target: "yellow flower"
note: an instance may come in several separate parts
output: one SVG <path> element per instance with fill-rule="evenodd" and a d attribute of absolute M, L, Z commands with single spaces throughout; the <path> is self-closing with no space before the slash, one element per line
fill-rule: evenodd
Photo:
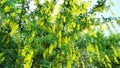
<path fill-rule="evenodd" d="M 95 52 L 99 61 L 102 61 L 100 60 L 104 61 L 104 59 L 101 59 L 101 57 L 99 53 L 99 49 L 97 44 L 95 47 L 95 50 L 96 48 Z"/>
<path fill-rule="evenodd" d="M 14 23 L 15 22 L 10 22 L 11 29 L 12 29 L 10 33 L 10 35 L 12 35 L 16 32 L 18 28 L 18 24 Z"/>
<path fill-rule="evenodd" d="M 82 62 L 82 68 L 85 68 L 85 65 L 83 61 Z"/>
<path fill-rule="evenodd" d="M 43 53 L 43 57 L 46 58 L 49 50 L 47 47 Z"/>
<path fill-rule="evenodd" d="M 111 68 L 112 68 L 112 64 L 108 63 L 108 67 Z"/>
<path fill-rule="evenodd" d="M 94 62 L 93 61 L 91 57 L 89 59 L 90 63 Z"/>
<path fill-rule="evenodd" d="M 75 60 L 76 58 L 76 54 L 74 52 L 72 55 L 72 60 Z"/>
<path fill-rule="evenodd" d="M 5 3 L 6 1 L 7 0 L 2 0 L 1 3 L 0 1 L 1 5 Z"/>
<path fill-rule="evenodd" d="M 80 25 L 75 25 L 77 26 L 77 30 L 80 30 Z"/>
<path fill-rule="evenodd" d="M 52 27 L 53 32 L 55 33 L 56 31 L 57 25 L 55 23 Z"/>
<path fill-rule="evenodd" d="M 93 45 L 90 43 L 88 43 L 87 51 L 90 52 L 94 53 L 95 52 L 94 49 Z"/>
<path fill-rule="evenodd" d="M 39 22 L 39 26 L 43 26 L 44 24 L 44 22 Z"/>
<path fill-rule="evenodd" d="M 66 18 L 64 16 L 63 21 L 66 22 Z"/>
<path fill-rule="evenodd" d="M 68 60 L 66 67 L 67 68 L 72 68 L 71 63 L 72 65 L 72 61 L 70 60 Z"/>
<path fill-rule="evenodd" d="M 111 46 L 112 49 L 116 57 L 118 57 L 118 54 L 116 48 L 113 46 Z"/>
<path fill-rule="evenodd" d="M 32 35 L 29 39 L 30 44 L 33 40 L 35 36 L 35 32 L 33 30 Z"/>
<path fill-rule="evenodd" d="M 7 5 L 4 9 L 4 11 L 7 12 L 5 13 L 10 12 L 10 7 L 8 6 Z"/>
<path fill-rule="evenodd" d="M 74 34 L 74 39 L 77 40 L 79 39 L 77 38 L 79 38 L 77 34 Z"/>
<path fill-rule="evenodd" d="M 15 12 L 20 13 L 23 11 L 20 9 Z"/>
<path fill-rule="evenodd" d="M 114 56 L 114 60 L 118 65 L 119 63 L 119 62 L 117 58 L 115 57 L 117 56 Z"/>
<path fill-rule="evenodd" d="M 71 23 L 71 24 L 73 27 L 74 29 L 76 27 L 76 23 L 74 22 Z"/>
<path fill-rule="evenodd" d="M 52 54 L 54 48 L 54 45 L 52 43 L 49 48 L 49 55 L 53 55 Z"/>
<path fill-rule="evenodd" d="M 59 37 L 58 43 L 59 41 L 58 47 L 61 47 L 61 42 L 62 32 L 60 30 L 57 35 L 58 39 Z"/>
<path fill-rule="evenodd" d="M 105 57 L 107 61 L 107 62 L 111 62 L 110 57 L 109 59 L 108 55 L 105 55 Z"/>
<path fill-rule="evenodd" d="M 5 55 L 2 53 L 4 52 L 0 53 L 0 62 L 4 61 L 5 59 L 6 58 L 2 55 Z"/>
<path fill-rule="evenodd" d="M 70 38 L 66 36 L 65 36 L 64 40 L 64 44 L 68 44 L 70 40 Z"/>
<path fill-rule="evenodd" d="M 16 13 L 14 11 L 11 15 L 13 18 L 16 17 Z"/>

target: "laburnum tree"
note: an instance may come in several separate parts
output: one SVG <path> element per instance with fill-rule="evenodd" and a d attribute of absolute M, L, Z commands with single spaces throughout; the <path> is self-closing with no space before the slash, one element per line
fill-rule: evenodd
<path fill-rule="evenodd" d="M 120 54 L 120 50 L 119 49 L 115 49 L 114 45 L 120 45 L 118 43 L 119 37 L 117 40 L 118 42 L 114 41 L 114 37 L 109 41 L 101 36 L 103 35 L 100 36 L 92 30 L 92 26 L 93 26 L 95 27 L 107 22 L 102 22 L 98 20 L 97 21 L 95 17 L 97 13 L 105 11 L 108 11 L 110 6 L 111 5 L 114 5 L 111 0 L 111 4 L 109 5 L 106 5 L 106 0 L 98 0 L 96 4 L 90 8 L 91 4 L 92 6 L 92 1 L 76 0 L 64 0 L 62 4 L 58 4 L 59 0 L 44 0 L 44 3 L 40 3 L 43 1 L 39 0 L 0 0 L 0 67 L 5 68 L 65 68 L 80 68 L 93 67 L 97 66 L 98 68 L 101 67 L 112 68 L 112 61 L 116 61 L 115 62 L 114 64 L 119 65 Z M 34 1 L 36 8 L 32 12 L 29 5 L 31 1 Z M 106 47 L 109 48 L 113 49 L 113 53 L 112 51 L 113 56 L 110 56 L 107 54 Z M 90 33 L 90 38 L 85 36 L 89 36 L 89 35 L 84 35 L 84 33 L 85 29 L 88 29 Z M 119 23 L 120 20 L 116 18 L 116 21 Z M 105 40 L 106 42 L 103 41 L 103 45 L 101 40 Z M 110 21 L 112 19 L 105 19 Z M 93 38 L 98 39 L 94 41 Z M 88 40 L 84 42 L 84 39 Z M 112 46 L 110 42 L 114 44 Z M 98 53 L 100 49 L 101 53 Z M 118 50 L 119 54 L 116 54 Z M 102 30 L 102 26 L 101 28 L 100 32 Z M 110 41 L 113 40 L 113 42 Z M 111 58 L 114 57 L 114 59 Z"/>

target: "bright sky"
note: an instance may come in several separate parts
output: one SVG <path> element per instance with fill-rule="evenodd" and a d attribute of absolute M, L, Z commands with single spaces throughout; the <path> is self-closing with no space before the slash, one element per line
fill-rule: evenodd
<path fill-rule="evenodd" d="M 114 11 L 116 16 L 119 17 L 120 17 L 120 0 L 113 0 L 115 4 L 115 7 L 112 7 L 113 11 Z"/>
<path fill-rule="evenodd" d="M 120 17 L 120 0 L 112 0 L 115 6 L 111 6 L 111 10 L 112 10 L 115 16 L 113 17 Z M 120 25 L 118 25 L 115 21 L 113 22 L 115 27 L 114 29 L 110 23 L 109 25 L 111 29 L 109 29 L 113 32 L 111 33 L 120 33 Z M 97 17 L 101 17 L 102 14 L 104 17 L 110 17 L 111 16 L 112 17 L 111 11 L 107 11 L 109 12 L 105 12 L 100 14 L 101 13 L 97 14 Z M 110 30 L 105 30 L 104 32 L 107 37 L 110 33 L 109 32 L 109 31 Z M 107 0 L 107 3 L 108 4 L 110 3 L 108 1 L 111 1 L 109 0 Z"/>
<path fill-rule="evenodd" d="M 102 15 L 105 17 L 112 17 L 113 16 L 111 12 L 112 11 L 114 14 L 115 16 L 113 17 L 120 17 L 120 0 L 111 0 L 114 4 L 114 6 L 111 6 L 110 11 L 111 9 L 111 11 L 100 13 L 97 13 L 96 16 L 97 18 L 101 18 L 101 14 Z M 114 21 L 112 22 L 115 24 L 112 24 L 116 27 L 114 29 L 113 26 L 110 24 L 109 23 L 110 29 L 107 29 L 104 31 L 105 35 L 105 36 L 109 36 L 111 34 L 109 33 L 111 29 L 112 34 L 113 33 L 120 33 L 120 25 L 119 25 Z M 96 5 L 97 0 L 91 0 L 92 2 L 91 8 L 95 3 Z M 110 0 L 106 0 L 107 2 L 106 3 L 107 5 L 110 4 Z M 103 23 L 103 27 L 106 27 L 105 23 L 104 25 Z"/>

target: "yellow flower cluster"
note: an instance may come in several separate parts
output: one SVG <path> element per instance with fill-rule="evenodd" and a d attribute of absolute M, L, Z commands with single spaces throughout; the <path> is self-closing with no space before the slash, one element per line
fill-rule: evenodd
<path fill-rule="evenodd" d="M 10 12 L 10 7 L 9 6 L 5 6 L 4 11 L 7 12 L 5 13 Z"/>
<path fill-rule="evenodd" d="M 69 23 L 67 27 L 67 31 L 69 32 L 73 31 L 73 28 L 76 28 L 76 23 L 74 22 L 70 22 L 72 23 Z M 78 28 L 79 30 L 79 26 L 77 26 Z"/>
<path fill-rule="evenodd" d="M 111 47 L 114 53 L 114 63 L 115 61 L 118 65 L 119 63 L 119 62 L 117 58 L 119 55 L 119 53 L 116 48 L 112 45 Z"/>
<path fill-rule="evenodd" d="M 61 41 L 62 37 L 62 32 L 60 30 L 57 35 L 58 39 L 59 37 L 58 42 L 58 46 L 61 47 L 62 39 Z"/>
<path fill-rule="evenodd" d="M 91 57 L 90 56 L 89 60 L 92 65 L 93 61 Z"/>
<path fill-rule="evenodd" d="M 117 62 L 115 63 L 119 64 L 119 62 L 116 56 L 114 56 L 114 62 Z"/>
<path fill-rule="evenodd" d="M 118 54 L 116 48 L 112 45 L 111 47 L 116 57 L 118 57 Z"/>
<path fill-rule="evenodd" d="M 19 27 L 17 23 L 13 22 L 10 22 L 11 31 L 10 33 L 11 37 L 17 30 L 18 28 Z"/>
<path fill-rule="evenodd" d="M 35 36 L 35 32 L 34 31 L 31 33 L 31 37 L 29 38 L 29 42 L 30 44 L 33 40 Z"/>
<path fill-rule="evenodd" d="M 18 14 L 22 12 L 21 8 L 20 10 L 19 8 L 16 12 L 17 14 L 18 12 Z"/>
<path fill-rule="evenodd" d="M 82 68 L 85 68 L 85 64 L 83 60 L 82 63 Z"/>
<path fill-rule="evenodd" d="M 6 0 L 2 0 L 0 3 L 2 6 L 6 1 Z"/>
<path fill-rule="evenodd" d="M 23 57 L 24 55 L 25 57 L 23 62 L 24 64 L 24 68 L 30 68 L 32 64 L 33 61 L 32 60 L 34 53 L 32 49 L 31 50 L 31 46 L 27 45 L 25 45 L 24 50 L 23 48 L 21 53 Z"/>
<path fill-rule="evenodd" d="M 64 44 L 68 44 L 70 41 L 70 37 L 65 36 L 63 39 Z"/>
<path fill-rule="evenodd" d="M 12 18 L 15 18 L 17 14 L 14 12 L 11 14 Z"/>
<path fill-rule="evenodd" d="M 111 61 L 109 57 L 107 56 L 109 55 L 105 55 L 105 58 L 107 62 L 111 63 Z"/>
<path fill-rule="evenodd" d="M 6 58 L 2 55 L 4 55 L 2 51 L 0 54 L 0 62 L 4 61 L 5 59 Z"/>
<path fill-rule="evenodd" d="M 78 34 L 74 33 L 74 39 L 77 40 L 78 40 L 79 36 Z"/>
<path fill-rule="evenodd" d="M 53 49 L 56 47 L 57 43 L 55 42 L 54 44 L 50 44 L 50 46 L 44 50 L 43 55 L 44 58 L 47 58 L 47 56 L 51 56 L 53 52 Z M 59 54 L 57 56 L 59 59 Z"/>
<path fill-rule="evenodd" d="M 93 45 L 90 43 L 88 43 L 87 50 L 87 52 L 91 52 L 94 53 L 95 52 L 94 49 Z"/>

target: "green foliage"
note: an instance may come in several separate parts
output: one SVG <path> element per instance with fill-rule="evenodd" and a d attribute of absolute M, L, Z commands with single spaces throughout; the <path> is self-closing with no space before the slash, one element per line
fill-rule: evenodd
<path fill-rule="evenodd" d="M 94 20 L 94 16 L 97 12 L 101 12 L 108 8 L 109 7 L 105 4 L 106 0 L 98 0 L 96 5 L 93 6 L 90 11 L 87 10 L 92 2 L 88 1 L 84 2 L 86 1 L 78 0 L 81 2 L 79 3 L 78 4 L 77 0 L 66 0 L 61 4 L 57 4 L 58 0 L 49 0 L 51 1 L 44 0 L 44 3 L 42 4 L 38 2 L 40 0 L 32 0 L 34 1 L 37 8 L 29 13 L 28 14 L 29 8 L 29 0 L 0 0 L 0 52 L 0 67 L 5 68 L 63 68 L 63 67 L 67 68 L 71 68 L 75 67 L 76 68 L 97 67 L 111 67 L 109 68 L 114 67 L 117 65 L 119 66 L 120 53 L 119 46 L 119 39 L 120 39 L 119 35 L 112 35 L 108 38 L 104 37 L 102 33 L 99 32 L 95 34 L 93 30 L 91 30 L 91 26 L 92 26 L 96 27 L 100 22 L 99 20 L 96 24 L 96 20 Z M 84 34 L 85 29 L 87 29 L 91 32 L 87 34 Z M 18 4 L 21 6 L 14 6 Z"/>
<path fill-rule="evenodd" d="M 112 35 L 108 37 L 104 36 L 104 35 L 103 33 L 99 31 L 99 32 L 96 33 L 97 37 L 97 38 L 92 36 L 88 33 L 83 36 L 85 37 L 79 37 L 83 39 L 78 39 L 80 40 L 76 43 L 76 47 L 80 47 L 78 48 L 82 51 L 80 53 L 81 55 L 80 60 L 81 58 L 80 62 L 84 61 L 84 65 L 85 64 L 87 68 L 90 67 L 104 68 L 103 67 L 109 68 L 111 66 L 113 68 L 117 68 L 117 66 L 120 66 L 119 64 L 120 56 L 119 58 L 120 54 L 119 45 L 120 45 L 119 41 L 120 37 L 119 37 L 120 35 L 118 34 L 114 35 L 116 34 L 112 34 Z M 82 63 L 81 64 L 82 66 Z"/>

